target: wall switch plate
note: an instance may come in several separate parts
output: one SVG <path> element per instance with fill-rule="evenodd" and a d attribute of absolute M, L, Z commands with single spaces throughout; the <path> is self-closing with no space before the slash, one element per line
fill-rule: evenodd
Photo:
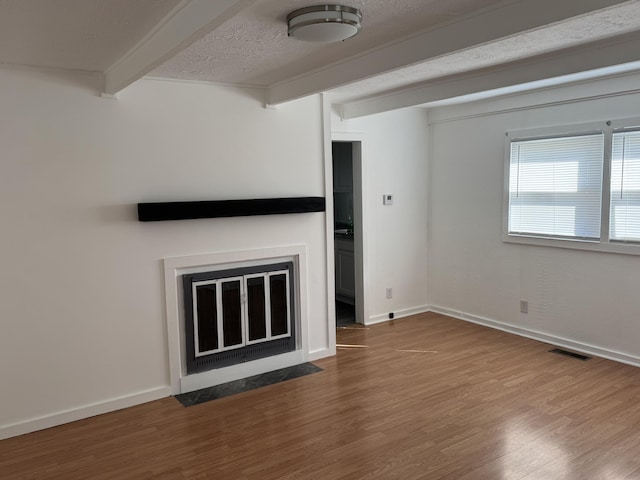
<path fill-rule="evenodd" d="M 524 314 L 528 314 L 528 301 L 526 300 L 520 300 L 520 312 Z"/>
<path fill-rule="evenodd" d="M 388 299 L 392 298 L 392 288 L 386 288 L 386 298 Z"/>
<path fill-rule="evenodd" d="M 393 194 L 383 194 L 383 204 L 386 205 L 393 205 Z"/>

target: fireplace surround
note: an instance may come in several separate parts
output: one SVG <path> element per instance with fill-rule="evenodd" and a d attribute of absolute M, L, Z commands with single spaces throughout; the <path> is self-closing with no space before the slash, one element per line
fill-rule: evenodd
<path fill-rule="evenodd" d="M 172 394 L 176 395 L 307 362 L 309 357 L 308 334 L 306 247 L 302 245 L 165 258 L 163 262 L 164 269 L 169 371 Z M 206 333 L 203 342 L 197 343 L 198 322 L 189 317 L 189 309 L 199 311 L 192 292 L 200 286 L 206 293 L 202 311 L 211 313 L 215 308 L 216 313 L 204 321 Z M 233 283 L 227 303 L 236 330 L 228 341 L 216 332 L 224 318 L 223 289 L 226 283 Z M 253 315 L 249 312 L 249 290 L 258 291 L 263 287 L 265 310 L 256 316 L 256 302 L 259 306 L 261 301 L 254 302 Z M 192 358 L 204 358 L 214 353 L 212 365 L 189 366 Z M 287 302 L 287 313 L 283 315 L 282 301 Z M 282 283 L 286 286 L 283 295 Z"/>

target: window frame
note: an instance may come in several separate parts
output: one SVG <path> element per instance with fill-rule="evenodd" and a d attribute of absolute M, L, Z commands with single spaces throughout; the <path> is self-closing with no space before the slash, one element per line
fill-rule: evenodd
<path fill-rule="evenodd" d="M 572 249 L 634 255 L 640 255 L 640 242 L 610 241 L 611 172 L 613 132 L 617 133 L 626 129 L 632 130 L 640 128 L 640 117 L 633 118 L 546 127 L 528 129 L 512 130 L 505 132 L 504 153 L 503 199 L 502 232 L 502 241 L 508 243 Z M 509 233 L 509 201 L 511 144 L 515 141 L 531 140 L 544 138 L 563 137 L 602 133 L 604 137 L 603 168 L 602 176 L 601 195 L 600 236 L 597 240 L 577 238 L 554 238 L 546 236 L 537 236 L 533 234 L 517 234 Z"/>

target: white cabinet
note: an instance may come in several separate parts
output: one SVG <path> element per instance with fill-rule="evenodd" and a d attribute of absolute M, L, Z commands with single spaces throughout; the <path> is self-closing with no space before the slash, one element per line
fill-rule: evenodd
<path fill-rule="evenodd" d="M 336 296 L 338 300 L 353 304 L 355 297 L 355 271 L 354 248 L 354 243 L 353 238 L 341 238 L 338 236 L 335 240 L 335 261 L 336 283 Z"/>

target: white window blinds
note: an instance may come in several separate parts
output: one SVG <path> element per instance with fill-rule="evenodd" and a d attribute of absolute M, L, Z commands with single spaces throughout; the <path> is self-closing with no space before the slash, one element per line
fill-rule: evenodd
<path fill-rule="evenodd" d="M 611 167 L 611 192 L 610 215 L 610 240 L 616 242 L 640 242 L 640 130 L 613 132 Z"/>
<path fill-rule="evenodd" d="M 603 166 L 604 134 L 600 132 L 571 136 L 515 140 L 511 142 L 509 177 L 509 218 L 508 233 L 514 235 L 525 235 L 556 238 L 590 240 L 598 240 L 600 236 L 601 212 L 601 195 Z M 630 214 L 626 209 L 624 215 Z"/>

